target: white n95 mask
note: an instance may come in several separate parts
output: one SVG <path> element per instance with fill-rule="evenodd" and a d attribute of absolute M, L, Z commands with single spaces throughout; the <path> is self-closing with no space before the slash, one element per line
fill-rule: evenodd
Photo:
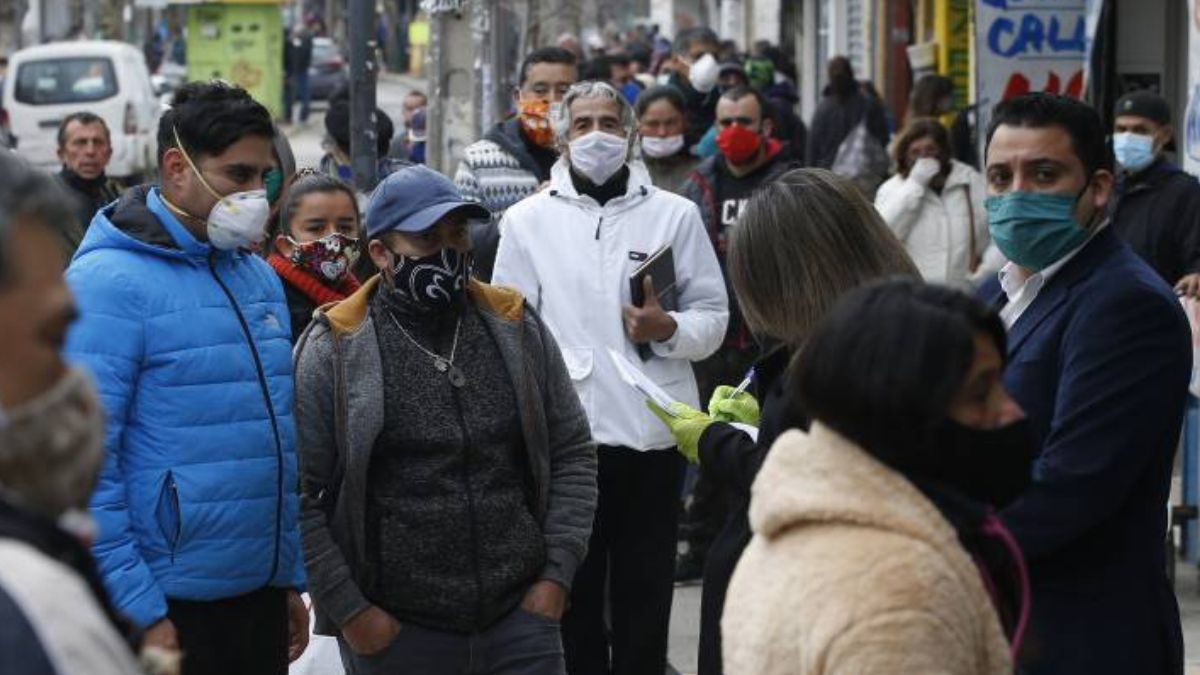
<path fill-rule="evenodd" d="M 203 176 L 180 141 L 177 131 L 174 131 L 177 146 L 193 172 L 207 191 L 218 200 L 206 218 L 206 231 L 210 245 L 221 250 L 230 250 L 249 247 L 262 241 L 265 236 L 265 228 L 270 212 L 270 206 L 265 189 L 256 189 L 222 196 L 213 189 Z"/>
<path fill-rule="evenodd" d="M 706 94 L 713 90 L 719 79 L 720 67 L 715 58 L 710 54 L 705 54 L 694 62 L 690 67 L 689 78 L 694 89 L 702 94 Z"/>

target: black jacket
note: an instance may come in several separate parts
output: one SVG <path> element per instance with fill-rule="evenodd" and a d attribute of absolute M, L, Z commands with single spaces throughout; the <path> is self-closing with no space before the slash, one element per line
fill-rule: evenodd
<path fill-rule="evenodd" d="M 290 38 L 285 41 L 285 71 L 288 76 L 307 73 L 312 64 L 313 46 L 313 38 L 308 36 L 297 38 Z"/>
<path fill-rule="evenodd" d="M 722 665 L 720 622 L 729 582 L 742 552 L 751 540 L 752 534 L 748 518 L 751 487 L 771 446 L 784 431 L 797 425 L 807 429 L 807 421 L 799 418 L 784 388 L 790 353 L 784 349 L 778 349 L 756 363 L 756 394 L 761 403 L 761 416 L 758 442 L 752 441 L 748 435 L 728 424 L 714 423 L 705 430 L 699 441 L 699 459 L 716 480 L 721 480 L 730 498 L 728 520 L 711 545 L 705 564 L 702 594 L 698 668 L 699 675 L 718 675 L 723 672 Z"/>
<path fill-rule="evenodd" d="M 312 320 L 314 312 L 318 306 L 302 291 L 283 280 L 283 286 L 291 323 L 293 344 L 297 344 L 301 335 Z"/>
<path fill-rule="evenodd" d="M 64 251 L 67 255 L 64 264 L 70 260 L 82 239 L 96 212 L 119 197 L 121 190 L 120 186 L 104 175 L 92 180 L 86 180 L 64 166 L 57 176 L 62 185 L 68 190 L 74 201 L 73 205 L 77 222 L 60 224 L 59 230 Z"/>
<path fill-rule="evenodd" d="M 799 102 L 799 97 L 794 85 L 789 81 L 774 83 L 763 92 L 774 109 L 774 117 L 775 129 L 772 137 L 788 144 L 795 159 L 801 162 L 805 159 L 808 135 L 807 127 L 795 112 L 795 107 Z"/>
<path fill-rule="evenodd" d="M 881 105 L 857 92 L 843 100 L 829 93 L 823 98 L 814 114 L 806 148 L 805 166 L 828 169 L 832 167 L 841 144 L 854 128 L 865 118 L 868 131 L 886 148 L 889 140 L 885 113 Z"/>
<path fill-rule="evenodd" d="M 686 105 L 687 129 L 685 135 L 685 141 L 689 148 L 699 142 L 713 125 L 715 120 L 715 111 L 719 96 L 719 92 L 716 87 L 706 94 L 699 92 L 691 86 L 690 82 L 684 79 L 677 73 L 672 73 L 668 81 L 669 85 L 675 87 L 683 94 Z"/>
<path fill-rule="evenodd" d="M 1194 177 L 1161 158 L 1139 173 L 1119 176 L 1115 198 L 1110 208 L 1111 223 L 1118 235 L 1170 285 L 1174 286 L 1185 274 L 1200 273 L 1200 185 Z"/>

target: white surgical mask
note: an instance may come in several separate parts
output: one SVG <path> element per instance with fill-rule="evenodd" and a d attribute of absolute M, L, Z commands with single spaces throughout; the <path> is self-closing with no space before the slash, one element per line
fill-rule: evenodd
<path fill-rule="evenodd" d="M 230 250 L 249 247 L 262 241 L 265 235 L 265 228 L 270 212 L 270 206 L 265 189 L 252 190 L 221 196 L 211 187 L 188 154 L 175 130 L 175 141 L 189 166 L 209 193 L 218 200 L 206 218 L 206 231 L 210 245 L 220 250 Z"/>
<path fill-rule="evenodd" d="M 575 170 L 587 178 L 596 185 L 604 185 L 625 163 L 628 151 L 628 143 L 626 139 L 603 131 L 594 131 L 573 141 L 569 145 L 570 161 Z"/>
<path fill-rule="evenodd" d="M 689 79 L 694 89 L 701 93 L 706 94 L 713 90 L 719 79 L 720 66 L 711 54 L 705 54 L 690 66 Z"/>
<path fill-rule="evenodd" d="M 653 137 L 642 137 L 642 147 L 643 151 L 648 157 L 655 158 L 664 158 L 673 156 L 681 151 L 684 146 L 685 140 L 683 134 L 659 138 Z"/>

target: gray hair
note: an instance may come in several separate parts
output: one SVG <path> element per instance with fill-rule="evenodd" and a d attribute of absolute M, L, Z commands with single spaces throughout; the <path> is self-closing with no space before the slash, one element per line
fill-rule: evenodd
<path fill-rule="evenodd" d="M 843 293 L 872 280 L 896 276 L 921 277 L 904 248 L 852 181 L 821 169 L 796 169 L 758 190 L 750 199 L 733 231 L 728 260 L 730 279 L 745 320 L 752 331 L 775 338 L 797 350 L 805 342 L 815 326 Z"/>
<path fill-rule="evenodd" d="M 7 151 L 0 150 L 0 288 L 6 284 L 11 271 L 7 257 L 7 242 L 13 223 L 18 220 L 33 219 L 48 226 L 54 226 L 74 220 L 76 216 L 71 207 L 72 200 L 54 178 L 35 169 L 20 157 Z"/>
<path fill-rule="evenodd" d="M 568 90 L 560 106 L 552 109 L 551 120 L 557 142 L 564 147 L 568 145 L 571 122 L 570 107 L 576 101 L 582 99 L 605 99 L 614 101 L 618 104 L 620 121 L 629 142 L 630 158 L 636 145 L 637 129 L 637 122 L 633 106 L 628 101 L 623 94 L 607 82 L 597 81 L 584 81 L 575 84 Z"/>

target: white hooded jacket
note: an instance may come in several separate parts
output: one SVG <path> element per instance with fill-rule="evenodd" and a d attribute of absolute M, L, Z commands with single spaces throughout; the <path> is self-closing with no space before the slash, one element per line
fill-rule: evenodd
<path fill-rule="evenodd" d="M 675 444 L 666 426 L 649 412 L 641 395 L 622 381 L 608 353 L 609 347 L 625 355 L 677 400 L 698 407 L 698 391 L 690 362 L 708 357 L 718 348 L 725 334 L 729 304 L 721 271 L 697 207 L 690 201 L 652 186 L 648 173 L 640 163 L 631 163 L 627 193 L 602 205 L 575 190 L 565 157 L 553 167 L 550 187 L 508 208 L 501 222 L 501 238 L 493 278 L 494 284 L 514 286 L 540 314 L 558 342 L 597 443 L 643 450 L 672 448 Z M 678 330 L 668 341 L 652 344 L 653 357 L 643 363 L 624 329 L 623 308 L 631 302 L 629 278 L 643 258 L 668 244 L 673 247 L 679 310 L 671 313 Z"/>
<path fill-rule="evenodd" d="M 985 205 L 986 189 L 982 175 L 964 163 L 952 160 L 952 167 L 941 194 L 899 174 L 893 176 L 880 187 L 876 195 L 875 205 L 888 226 L 903 244 L 926 281 L 965 288 L 972 277 L 970 266 L 971 258 L 983 256 L 990 242 Z M 974 228 L 974 249 L 972 257 L 972 224 Z"/>

